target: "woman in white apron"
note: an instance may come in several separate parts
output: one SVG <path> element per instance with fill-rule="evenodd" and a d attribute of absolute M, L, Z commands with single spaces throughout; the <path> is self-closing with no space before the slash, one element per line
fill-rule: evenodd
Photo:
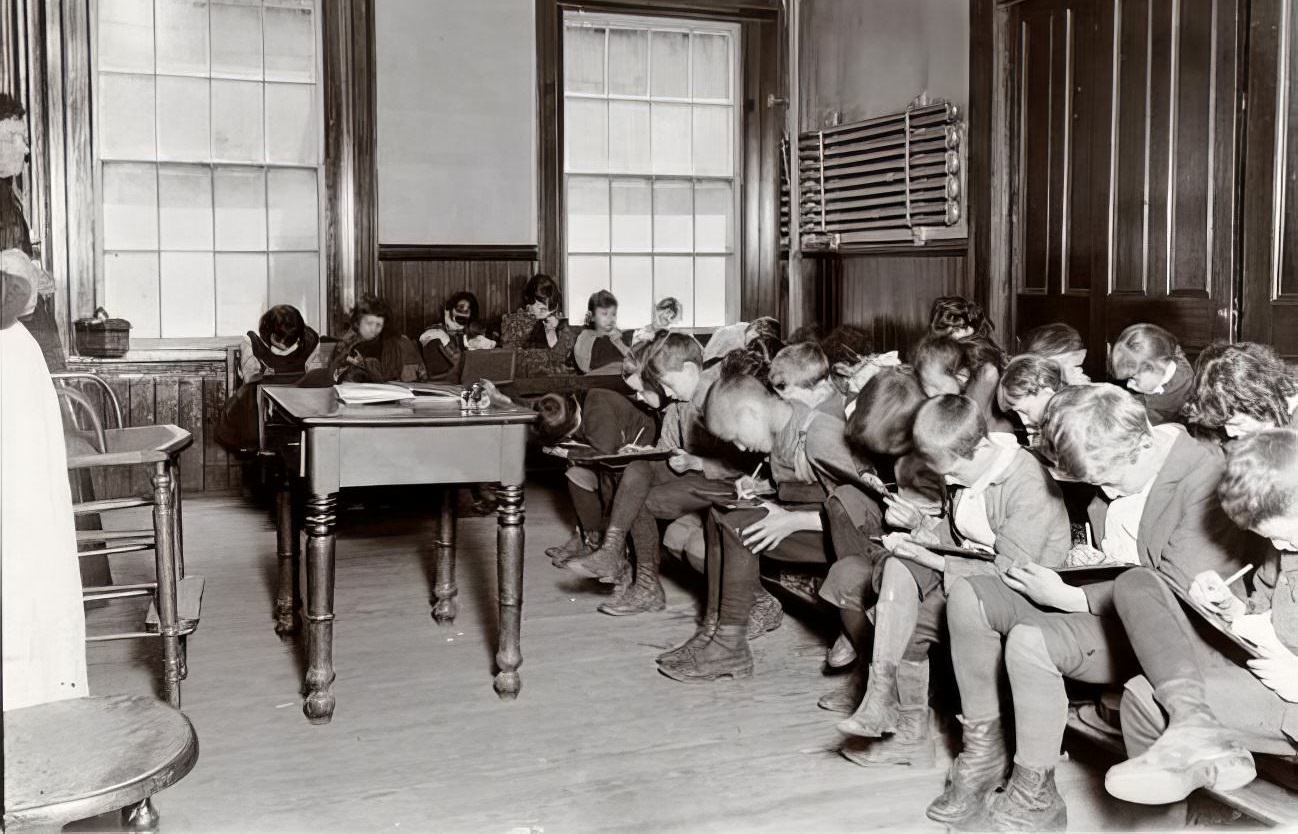
<path fill-rule="evenodd" d="M 37 296 L 24 265 L 6 254 L 0 262 L 0 554 L 3 564 L 3 710 L 87 695 L 84 616 L 62 422 L 57 396 L 39 344 L 17 318 L 30 313 Z"/>

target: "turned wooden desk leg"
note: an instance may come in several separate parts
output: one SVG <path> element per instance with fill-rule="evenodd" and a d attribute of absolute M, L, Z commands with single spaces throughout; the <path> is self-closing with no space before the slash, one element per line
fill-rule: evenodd
<path fill-rule="evenodd" d="M 300 532 L 295 507 L 292 478 L 285 473 L 280 473 L 277 494 L 277 558 L 278 572 L 275 611 L 275 630 L 277 634 L 288 635 L 298 631 L 297 607 L 299 598 L 300 552 Z"/>
<path fill-rule="evenodd" d="M 457 588 L 455 579 L 456 515 L 456 507 L 458 496 L 458 489 L 454 488 L 443 489 L 440 499 L 439 530 L 436 545 L 436 571 L 434 592 L 435 600 L 432 616 L 440 624 L 452 623 L 458 613 Z"/>
<path fill-rule="evenodd" d="M 494 687 L 501 699 L 514 699 L 522 685 L 517 670 L 522 661 L 520 642 L 524 541 L 524 495 L 522 485 L 501 485 L 498 495 L 498 529 L 497 538 L 499 625 L 499 640 L 496 662 L 499 671 L 494 680 Z"/>
<path fill-rule="evenodd" d="M 332 718 L 336 701 L 331 689 L 335 676 L 332 657 L 334 604 L 336 493 L 328 495 L 311 494 L 306 507 L 307 559 L 307 644 L 308 668 L 305 677 L 306 698 L 302 709 L 312 724 L 328 723 Z"/>
<path fill-rule="evenodd" d="M 172 470 L 166 461 L 155 463 L 153 479 L 153 520 L 155 539 L 155 564 L 157 585 L 156 600 L 159 622 L 159 631 L 163 646 L 163 694 L 166 701 L 174 707 L 180 708 L 180 682 L 182 666 L 177 607 L 177 581 L 174 530 L 174 496 Z"/>

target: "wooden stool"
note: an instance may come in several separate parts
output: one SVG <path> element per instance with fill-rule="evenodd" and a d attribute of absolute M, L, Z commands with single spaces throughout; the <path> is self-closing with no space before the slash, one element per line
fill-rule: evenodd
<path fill-rule="evenodd" d="M 192 769 L 198 757 L 198 743 L 193 727 L 184 715 L 162 702 L 146 696 L 106 696 L 65 700 L 4 712 L 4 826 L 6 830 L 58 830 L 67 823 L 120 809 L 132 830 L 152 830 L 159 818 L 148 799 L 181 779 Z"/>

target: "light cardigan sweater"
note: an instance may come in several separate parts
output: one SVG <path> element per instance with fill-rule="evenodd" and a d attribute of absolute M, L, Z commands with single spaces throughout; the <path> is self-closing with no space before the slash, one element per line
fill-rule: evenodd
<path fill-rule="evenodd" d="M 1030 562 L 1053 568 L 1062 566 L 1071 545 L 1071 530 L 1060 487 L 1028 450 L 1020 448 L 1015 453 L 1013 460 L 982 492 L 988 522 L 995 536 L 996 566 L 1002 570 L 1012 565 Z M 962 557 L 946 557 L 944 584 L 948 589 L 956 579 L 968 575 L 991 572 L 993 564 Z M 958 537 L 949 524 L 941 524 L 936 532 L 944 543 L 959 546 Z"/>

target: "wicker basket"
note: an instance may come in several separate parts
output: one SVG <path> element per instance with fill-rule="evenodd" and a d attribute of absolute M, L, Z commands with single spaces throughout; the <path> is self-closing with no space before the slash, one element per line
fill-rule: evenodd
<path fill-rule="evenodd" d="M 120 357 L 126 354 L 129 348 L 129 333 L 131 326 L 128 320 L 117 318 L 111 318 L 104 307 L 96 309 L 94 318 L 78 319 L 74 324 L 78 353 L 86 356 L 110 358 Z"/>

